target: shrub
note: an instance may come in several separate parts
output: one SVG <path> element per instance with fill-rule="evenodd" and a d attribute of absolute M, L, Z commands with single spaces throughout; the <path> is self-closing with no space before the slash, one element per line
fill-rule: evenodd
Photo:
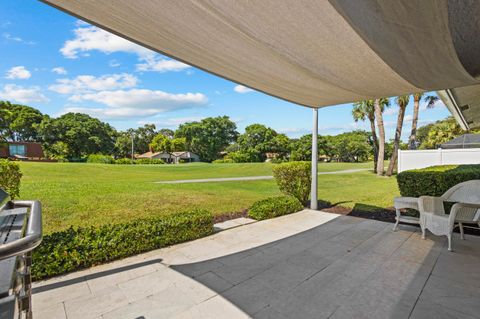
<path fill-rule="evenodd" d="M 480 179 L 480 165 L 447 165 L 443 166 L 435 166 L 422 169 L 418 169 L 401 172 L 397 176 L 397 182 L 402 196 L 418 197 L 423 195 L 436 196 L 440 196 L 450 188 L 459 183 L 470 180 L 476 179 Z"/>
<path fill-rule="evenodd" d="M 87 163 L 94 163 L 109 164 L 113 164 L 115 161 L 113 157 L 108 155 L 96 154 L 92 154 L 87 157 Z"/>
<path fill-rule="evenodd" d="M 131 161 L 133 160 L 129 158 L 120 158 L 115 160 L 115 164 L 135 164 L 135 161 Z"/>
<path fill-rule="evenodd" d="M 293 213 L 297 212 L 303 209 L 303 206 L 298 199 L 292 196 L 285 195 L 281 196 L 268 198 L 260 201 L 255 202 L 248 211 L 248 215 L 253 218 L 257 220 L 262 220 L 276 217 Z"/>
<path fill-rule="evenodd" d="M 20 188 L 20 182 L 22 175 L 18 164 L 12 161 L 5 159 L 0 159 L 0 187 L 8 193 L 12 199 L 13 199 L 19 196 Z"/>
<path fill-rule="evenodd" d="M 226 158 L 222 159 L 218 159 L 213 161 L 212 163 L 233 163 L 235 162 L 231 159 L 229 158 Z"/>
<path fill-rule="evenodd" d="M 42 243 L 33 253 L 32 276 L 37 280 L 61 274 L 151 250 L 209 235 L 213 232 L 213 215 L 205 210 L 193 210 L 167 216 L 147 219 L 142 219 L 131 222 L 95 227 L 87 227 L 71 228 L 44 236 Z"/>
<path fill-rule="evenodd" d="M 152 159 L 144 158 L 142 159 L 137 159 L 135 162 L 135 164 L 165 164 L 165 162 L 163 160 L 159 159 Z"/>
<path fill-rule="evenodd" d="M 311 162 L 289 162 L 285 163 L 279 164 L 273 168 L 273 174 L 281 192 L 285 194 L 295 196 L 301 203 L 306 203 L 309 197 L 311 188 Z"/>

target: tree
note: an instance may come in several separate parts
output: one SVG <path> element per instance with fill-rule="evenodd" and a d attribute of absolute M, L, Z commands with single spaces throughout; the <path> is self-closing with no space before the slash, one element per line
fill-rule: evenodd
<path fill-rule="evenodd" d="M 84 114 L 78 113 L 68 113 L 54 119 L 48 118 L 44 118 L 37 128 L 40 137 L 44 142 L 44 147 L 49 154 L 56 156 L 63 156 L 69 158 L 80 158 L 87 155 L 99 153 L 106 154 L 111 154 L 114 149 L 114 141 L 117 134 L 115 130 L 108 124 Z M 57 154 L 60 147 L 63 154 Z"/>
<path fill-rule="evenodd" d="M 378 132 L 379 132 L 378 139 L 378 150 L 377 167 L 376 171 L 378 175 L 382 176 L 384 173 L 384 169 L 385 147 L 385 131 L 383 119 L 383 113 L 384 109 L 390 105 L 390 102 L 388 98 L 378 98 L 374 100 L 374 111 L 377 122 Z"/>
<path fill-rule="evenodd" d="M 152 151 L 157 152 L 166 152 L 168 153 L 172 151 L 172 144 L 171 139 L 161 133 L 160 133 L 155 136 L 150 144 L 150 147 Z"/>
<path fill-rule="evenodd" d="M 291 141 L 290 150 L 291 148 L 290 160 L 295 161 L 311 161 L 312 155 L 311 156 L 312 138 L 312 134 L 308 134 L 303 136 L 296 140 Z M 334 155 L 333 149 L 329 141 L 331 137 L 323 136 L 319 135 L 317 140 L 318 154 L 333 157 Z"/>
<path fill-rule="evenodd" d="M 145 124 L 145 125 L 134 130 L 131 129 L 126 132 L 134 134 L 134 152 L 142 154 L 149 151 L 149 146 L 153 139 L 157 134 L 156 130 L 156 126 L 153 124 Z"/>
<path fill-rule="evenodd" d="M 480 133 L 480 129 L 475 129 L 467 131 L 464 131 L 453 117 L 450 116 L 445 119 L 429 124 L 418 129 L 418 139 L 421 143 L 419 147 L 421 149 L 435 149 L 441 144 L 466 133 Z"/>
<path fill-rule="evenodd" d="M 175 138 L 174 137 L 175 132 L 173 130 L 164 128 L 162 129 L 161 129 L 157 132 L 171 139 Z"/>
<path fill-rule="evenodd" d="M 390 162 L 386 174 L 388 176 L 392 176 L 393 172 L 396 162 L 398 154 L 399 145 L 400 145 L 401 134 L 406 107 L 407 107 L 410 97 L 409 95 L 405 95 L 401 96 L 398 96 L 395 100 L 399 108 L 395 133 L 394 143 L 391 157 L 390 158 Z"/>
<path fill-rule="evenodd" d="M 329 137 L 330 141 L 329 142 L 333 149 L 333 155 L 338 161 L 345 162 L 360 162 L 367 161 L 369 157 L 373 155 L 373 142 L 370 134 L 364 131 L 356 131 L 344 133 L 334 136 Z"/>
<path fill-rule="evenodd" d="M 0 113 L 1 117 L 0 128 L 0 135 L 4 136 L 5 139 L 13 141 L 38 141 L 38 135 L 36 127 L 43 119 L 44 115 L 38 110 L 28 106 L 16 104 L 11 104 L 10 102 L 0 101 Z"/>
<path fill-rule="evenodd" d="M 223 116 L 219 117 L 214 117 L 206 118 L 198 122 L 192 122 L 181 124 L 175 133 L 175 138 L 185 138 L 186 142 L 186 146 L 188 150 L 198 154 L 203 161 L 211 162 L 219 157 L 220 152 L 224 150 L 229 144 L 235 141 L 238 135 L 235 123 L 230 120 L 228 116 Z"/>
<path fill-rule="evenodd" d="M 182 151 L 188 151 L 186 144 L 186 138 L 175 138 L 171 139 L 171 148 L 173 152 Z"/>
<path fill-rule="evenodd" d="M 409 139 L 408 144 L 408 148 L 412 150 L 417 148 L 417 141 L 416 137 L 417 127 L 419 112 L 419 106 L 422 96 L 423 98 L 424 92 L 419 92 L 421 93 L 415 93 L 413 96 L 414 103 L 413 106 L 414 111 L 413 113 L 411 133 Z M 436 105 L 434 104 L 440 99 L 436 96 L 430 95 L 424 97 L 424 101 L 427 102 L 427 108 L 432 108 Z"/>
<path fill-rule="evenodd" d="M 132 149 L 132 138 L 131 133 L 125 132 L 119 132 L 116 138 L 114 147 L 115 151 L 115 155 L 119 157 L 131 157 Z"/>
<path fill-rule="evenodd" d="M 266 153 L 272 153 L 277 151 L 276 142 L 277 132 L 274 130 L 261 124 L 253 124 L 245 127 L 245 133 L 239 136 L 237 142 L 239 146 L 239 152 L 242 153 L 249 154 L 249 158 L 253 161 L 265 161 L 266 157 Z"/>
<path fill-rule="evenodd" d="M 379 145 L 375 125 L 375 111 L 374 100 L 366 100 L 358 102 L 353 104 L 352 115 L 355 121 L 355 122 L 362 121 L 369 120 L 372 139 L 373 141 L 374 165 L 374 172 L 377 173 L 378 151 Z"/>

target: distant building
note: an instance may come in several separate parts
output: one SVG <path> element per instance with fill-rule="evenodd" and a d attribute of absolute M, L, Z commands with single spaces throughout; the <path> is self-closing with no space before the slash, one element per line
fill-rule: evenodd
<path fill-rule="evenodd" d="M 160 159 L 166 162 L 166 163 L 170 163 L 177 164 L 181 162 L 200 162 L 200 157 L 196 154 L 188 151 L 176 152 L 153 152 L 149 151 L 136 157 L 140 159 L 144 158 L 153 159 Z"/>
<path fill-rule="evenodd" d="M 37 160 L 45 158 L 43 151 L 41 143 L 31 142 L 5 142 L 0 144 L 0 158 L 15 158 L 23 160 L 33 159 Z"/>

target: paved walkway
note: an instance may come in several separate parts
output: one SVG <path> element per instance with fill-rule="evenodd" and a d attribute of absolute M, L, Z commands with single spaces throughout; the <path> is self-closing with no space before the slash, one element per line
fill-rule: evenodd
<path fill-rule="evenodd" d="M 273 179 L 273 176 L 251 176 L 249 177 L 237 177 L 219 178 L 197 179 L 180 180 L 164 181 L 153 182 L 155 183 L 162 184 L 173 184 L 194 183 L 203 183 L 216 182 L 239 181 L 247 181 L 264 180 L 268 180 Z M 370 170 L 366 168 L 364 169 L 352 169 L 336 171 L 328 172 L 321 172 L 317 174 L 319 175 L 340 174 L 347 173 L 351 173 Z"/>
<path fill-rule="evenodd" d="M 306 210 L 294 214 L 230 229 L 202 239 L 162 249 L 62 277 L 34 284 L 34 318 L 130 319 L 175 318 L 280 318 L 477 318 L 480 311 L 480 238 L 469 235 L 465 241 L 454 238 L 454 252 L 447 252 L 445 238 L 428 235 L 426 240 L 422 240 L 417 227 L 403 226 L 396 232 L 391 231 L 393 224 Z"/>

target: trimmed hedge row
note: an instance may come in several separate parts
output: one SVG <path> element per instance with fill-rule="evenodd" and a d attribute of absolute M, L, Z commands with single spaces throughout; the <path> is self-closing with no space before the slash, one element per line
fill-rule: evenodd
<path fill-rule="evenodd" d="M 296 198 L 288 195 L 273 197 L 258 201 L 254 203 L 251 207 L 248 212 L 248 216 L 254 219 L 259 220 L 269 219 L 272 218 L 297 212 L 303 209 L 303 206 L 300 201 Z"/>
<path fill-rule="evenodd" d="M 146 158 L 136 159 L 132 162 L 133 161 L 129 158 L 123 158 L 115 159 L 111 156 L 109 155 L 94 154 L 87 156 L 86 162 L 89 163 L 112 164 L 130 164 L 128 165 L 135 164 L 165 164 L 164 160 L 158 159 L 152 159 Z"/>
<path fill-rule="evenodd" d="M 436 196 L 440 196 L 450 188 L 459 183 L 470 180 L 476 179 L 480 179 L 480 165 L 445 165 L 443 166 L 434 166 L 422 169 L 409 170 L 402 172 L 397 175 L 397 181 L 401 195 L 403 196 L 418 197 L 423 195 Z"/>
<path fill-rule="evenodd" d="M 44 236 L 41 245 L 33 251 L 33 258 L 32 273 L 34 280 L 42 279 L 66 273 L 91 266 L 174 244 L 196 239 L 213 233 L 213 215 L 207 210 L 192 210 L 162 217 L 138 220 L 126 223 L 107 225 L 103 225 L 99 227 L 87 227 L 71 228 Z"/>

